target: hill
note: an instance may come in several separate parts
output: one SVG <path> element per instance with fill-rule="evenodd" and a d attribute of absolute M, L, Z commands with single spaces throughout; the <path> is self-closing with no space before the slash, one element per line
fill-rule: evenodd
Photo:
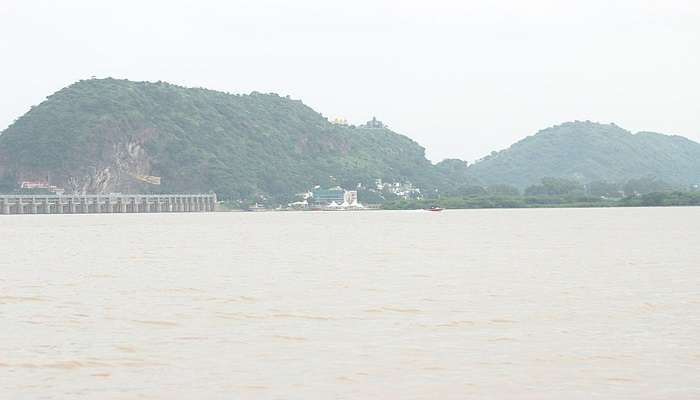
<path fill-rule="evenodd" d="M 649 176 L 676 185 L 700 184 L 700 144 L 681 137 L 645 132 L 633 134 L 613 124 L 607 125 L 589 122 L 571 122 L 545 129 L 471 165 L 461 160 L 448 159 L 434 165 L 425 158 L 425 150 L 411 139 L 391 131 L 375 120 L 365 127 L 335 125 L 300 101 L 272 94 L 235 95 L 199 88 L 185 88 L 161 82 L 153 83 L 111 79 L 92 79 L 78 82 L 57 92 L 33 108 L 0 134 L 0 192 L 11 190 L 21 181 L 47 181 L 72 193 L 146 193 L 215 191 L 221 198 L 246 202 L 265 200 L 281 203 L 315 186 L 374 187 L 375 181 L 411 183 L 423 193 L 439 193 L 445 196 L 486 194 L 508 195 L 513 189 L 510 185 L 521 189 L 537 184 L 545 177 L 572 179 L 580 183 L 599 181 L 621 182 Z M 380 194 L 366 192 L 370 202 L 383 200 Z M 391 188 L 383 193 L 386 200 L 395 198 Z M 410 185 L 398 190 L 412 190 Z"/>
<path fill-rule="evenodd" d="M 568 178 L 583 183 L 598 181 L 620 182 L 643 177 L 652 177 L 676 185 L 686 185 L 700 183 L 700 144 L 679 136 L 671 136 L 648 132 L 634 134 L 613 124 L 602 124 L 590 122 L 569 122 L 543 130 L 514 144 L 509 148 L 499 152 L 495 152 L 468 167 L 466 175 L 484 185 L 507 184 L 521 188 L 538 183 L 544 177 Z"/>
<path fill-rule="evenodd" d="M 447 183 L 449 178 L 427 160 L 423 148 L 410 139 L 384 128 L 359 128 L 335 125 L 300 101 L 272 94 L 233 95 L 205 89 L 185 88 L 161 82 L 153 83 L 111 79 L 93 79 L 78 82 L 48 97 L 0 134 L 0 183 L 7 187 L 24 180 L 46 180 L 71 192 L 103 193 L 118 192 L 196 192 L 214 190 L 221 198 L 247 200 L 275 197 L 283 199 L 317 185 L 340 185 L 351 188 L 359 184 L 372 185 L 376 178 L 391 182 L 410 181 L 419 186 L 431 190 Z M 160 177 L 161 185 L 148 184 L 152 177 Z"/>

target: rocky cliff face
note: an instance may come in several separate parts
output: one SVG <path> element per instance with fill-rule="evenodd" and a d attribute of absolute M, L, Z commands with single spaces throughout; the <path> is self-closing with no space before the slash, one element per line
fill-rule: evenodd
<path fill-rule="evenodd" d="M 100 150 L 104 157 L 95 161 L 95 165 L 72 171 L 62 171 L 61 181 L 68 184 L 66 189 L 74 193 L 109 193 L 120 192 L 127 193 L 138 192 L 145 183 L 138 178 L 145 176 L 149 176 L 153 173 L 150 161 L 144 147 L 143 139 L 126 138 L 123 142 L 111 143 L 107 148 Z"/>
<path fill-rule="evenodd" d="M 67 193 L 75 193 L 104 194 L 121 192 L 128 193 L 147 191 L 149 185 L 139 178 L 154 174 L 150 159 L 145 147 L 146 141 L 152 139 L 156 132 L 152 129 L 144 129 L 127 132 L 121 132 L 107 125 L 95 127 L 94 136 L 104 139 L 87 141 L 84 147 L 71 154 L 66 152 L 65 148 L 50 141 L 44 144 L 42 139 L 33 145 L 38 154 L 33 154 L 25 149 L 16 149 L 13 142 L 18 139 L 12 136 L 20 134 L 11 130 L 2 136 L 4 146 L 0 146 L 0 174 L 5 180 L 18 182 L 29 181 L 45 182 L 65 189 Z M 110 132 L 103 135 L 99 133 L 105 130 Z M 51 163 L 52 156 L 58 160 Z M 37 151 L 38 144 L 42 147 Z"/>

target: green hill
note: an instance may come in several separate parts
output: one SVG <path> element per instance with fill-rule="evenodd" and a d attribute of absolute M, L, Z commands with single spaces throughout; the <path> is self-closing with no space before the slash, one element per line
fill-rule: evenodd
<path fill-rule="evenodd" d="M 426 159 L 423 148 L 410 139 L 386 129 L 356 128 L 331 124 L 321 115 L 299 101 L 272 94 L 233 95 L 205 89 L 184 88 L 165 83 L 152 83 L 110 79 L 92 79 L 78 82 L 54 94 L 20 118 L 0 135 L 0 182 L 7 186 L 23 180 L 47 180 L 72 192 L 104 193 L 117 192 L 194 192 L 214 190 L 221 198 L 246 200 L 275 197 L 282 200 L 316 185 L 354 187 L 359 183 L 370 185 L 378 178 L 388 181 L 410 181 L 423 188 L 431 189 L 447 184 L 449 179 Z M 146 176 L 161 176 L 161 185 L 157 186 L 142 182 Z"/>
<path fill-rule="evenodd" d="M 633 134 L 613 124 L 608 125 L 589 122 L 570 122 L 543 130 L 514 144 L 508 149 L 493 153 L 468 167 L 467 176 L 485 185 L 508 184 L 521 188 L 538 183 L 544 177 L 568 178 L 583 183 L 598 181 L 623 182 L 633 178 L 652 177 L 676 185 L 686 185 L 700 183 L 700 144 L 679 136 L 670 136 L 647 132 Z"/>

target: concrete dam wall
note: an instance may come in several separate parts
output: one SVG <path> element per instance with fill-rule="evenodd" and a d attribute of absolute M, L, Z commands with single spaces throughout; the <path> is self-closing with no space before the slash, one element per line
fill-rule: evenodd
<path fill-rule="evenodd" d="M 216 201 L 216 194 L 179 194 L 157 195 L 124 195 L 120 194 L 102 195 L 0 195 L 0 214 L 54 214 L 103 213 L 147 213 L 170 212 L 210 212 L 215 211 Z"/>

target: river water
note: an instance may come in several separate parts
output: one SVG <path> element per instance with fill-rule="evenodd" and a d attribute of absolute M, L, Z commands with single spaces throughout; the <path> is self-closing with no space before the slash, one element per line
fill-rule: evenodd
<path fill-rule="evenodd" d="M 700 399 L 700 208 L 626 209 L 451 210 L 440 213 L 418 211 L 0 216 L 0 399 L 304 399 Z"/>

